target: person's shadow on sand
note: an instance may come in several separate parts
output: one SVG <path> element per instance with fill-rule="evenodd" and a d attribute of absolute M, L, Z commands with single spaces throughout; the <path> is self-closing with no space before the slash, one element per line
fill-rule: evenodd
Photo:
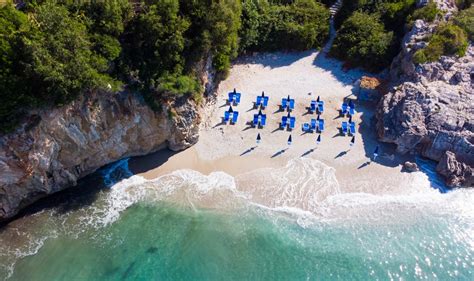
<path fill-rule="evenodd" d="M 361 169 L 371 164 L 371 161 L 368 161 L 364 163 L 357 168 L 360 169 Z"/>
<path fill-rule="evenodd" d="M 285 153 L 288 148 L 284 149 L 283 149 L 277 152 L 270 157 L 273 158 L 274 158 L 279 156 L 284 153 Z"/>
<path fill-rule="evenodd" d="M 257 146 L 253 146 L 255 147 L 252 147 L 248 149 L 239 155 L 241 156 L 245 155 L 249 153 L 254 150 Z"/>

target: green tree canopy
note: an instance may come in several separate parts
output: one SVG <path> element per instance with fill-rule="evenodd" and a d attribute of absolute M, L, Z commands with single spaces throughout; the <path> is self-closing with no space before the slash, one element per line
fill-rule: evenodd
<path fill-rule="evenodd" d="M 331 54 L 340 59 L 345 60 L 355 66 L 360 66 L 370 70 L 379 70 L 388 65 L 392 56 L 393 36 L 393 32 L 387 32 L 377 16 L 359 12 L 356 12 L 346 20 L 338 32 L 331 50 Z"/>

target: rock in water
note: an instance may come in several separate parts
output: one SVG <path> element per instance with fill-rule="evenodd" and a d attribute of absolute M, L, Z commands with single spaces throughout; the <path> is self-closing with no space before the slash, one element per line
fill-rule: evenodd
<path fill-rule="evenodd" d="M 447 183 L 451 186 L 458 186 L 462 185 L 470 187 L 474 187 L 474 169 L 470 166 L 465 163 L 461 162 L 456 159 L 456 155 L 450 151 L 446 151 L 442 158 L 440 160 L 436 168 L 439 173 L 443 175 L 447 178 Z"/>
<path fill-rule="evenodd" d="M 419 171 L 419 169 L 417 164 L 412 162 L 406 161 L 404 164 L 403 169 L 404 171 L 409 172 L 414 172 Z"/>

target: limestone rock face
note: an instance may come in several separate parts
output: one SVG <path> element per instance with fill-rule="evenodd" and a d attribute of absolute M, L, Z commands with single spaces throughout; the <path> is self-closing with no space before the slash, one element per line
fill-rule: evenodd
<path fill-rule="evenodd" d="M 438 164 L 436 169 L 440 174 L 444 175 L 447 179 L 447 183 L 452 186 L 457 186 L 463 184 L 467 186 L 474 186 L 474 169 L 470 166 L 465 163 L 458 161 L 455 154 L 447 150 Z"/>
<path fill-rule="evenodd" d="M 77 180 L 93 172 L 102 166 L 125 157 L 144 155 L 165 147 L 175 150 L 184 149 L 197 142 L 200 118 L 195 103 L 186 99 L 176 100 L 163 105 L 160 113 L 154 112 L 144 102 L 140 96 L 132 93 L 101 93 L 88 94 L 66 106 L 59 108 L 39 110 L 31 113 L 29 120 L 14 132 L 0 137 L 0 220 L 12 217 L 23 207 L 42 197 L 75 185 Z"/>
<path fill-rule="evenodd" d="M 471 43 L 465 56 L 460 58 L 443 56 L 438 61 L 422 64 L 414 64 L 412 58 L 415 51 L 426 46 L 426 42 L 422 41 L 434 31 L 436 24 L 428 24 L 418 19 L 411 30 L 405 37 L 402 44 L 402 50 L 392 63 L 390 73 L 395 86 L 386 94 L 380 100 L 377 111 L 377 129 L 379 137 L 382 141 L 396 144 L 399 152 L 404 153 L 416 150 L 426 157 L 439 162 L 438 171 L 447 178 L 447 183 L 451 186 L 472 186 L 472 172 L 474 164 L 474 92 L 473 88 L 474 70 L 474 47 Z M 450 13 L 454 10 L 451 1 L 436 1 L 438 6 Z"/>

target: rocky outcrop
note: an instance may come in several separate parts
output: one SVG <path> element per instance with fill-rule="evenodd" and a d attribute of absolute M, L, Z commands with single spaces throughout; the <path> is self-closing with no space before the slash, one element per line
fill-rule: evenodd
<path fill-rule="evenodd" d="M 447 178 L 447 183 L 452 186 L 458 186 L 463 184 L 467 186 L 474 186 L 474 179 L 472 165 L 471 167 L 467 164 L 463 162 L 458 161 L 456 155 L 450 151 L 446 151 L 440 160 L 436 168 L 438 172 Z"/>
<path fill-rule="evenodd" d="M 27 122 L 14 132 L 0 137 L 0 220 L 12 217 L 23 207 L 42 197 L 75 185 L 78 180 L 107 164 L 125 157 L 147 154 L 165 147 L 175 150 L 186 148 L 198 141 L 198 126 L 200 119 L 195 103 L 187 99 L 179 99 L 163 104 L 160 112 L 155 112 L 148 107 L 139 95 L 127 92 L 115 93 L 97 92 L 88 94 L 66 106 L 32 112 Z"/>
<path fill-rule="evenodd" d="M 474 46 L 470 45 L 465 56 L 460 58 L 452 57 L 441 57 L 439 61 L 419 65 L 413 63 L 412 58 L 415 51 L 426 46 L 424 39 L 434 31 L 436 24 L 429 24 L 418 19 L 411 31 L 405 37 L 402 44 L 402 51 L 393 61 L 390 72 L 392 80 L 396 86 L 389 92 L 382 97 L 377 110 L 377 128 L 379 137 L 382 141 L 396 144 L 399 152 L 404 153 L 411 151 L 417 151 L 426 157 L 439 162 L 438 171 L 447 178 L 447 183 L 451 186 L 473 186 L 473 180 L 472 176 L 474 169 L 474 92 L 473 88 L 474 70 Z M 440 7 L 445 7 L 441 4 L 450 1 L 437 1 Z M 449 3 L 445 3 L 447 7 L 453 8 Z"/>

